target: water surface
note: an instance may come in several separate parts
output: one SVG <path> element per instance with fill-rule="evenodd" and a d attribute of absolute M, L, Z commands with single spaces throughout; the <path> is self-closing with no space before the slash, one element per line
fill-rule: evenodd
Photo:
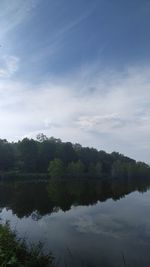
<path fill-rule="evenodd" d="M 136 181 L 133 179 L 127 182 L 121 179 L 112 181 L 85 181 L 81 182 L 73 180 L 69 182 L 65 181 L 51 181 L 47 183 L 25 183 L 1 184 L 0 189 L 0 205 L 1 209 L 0 218 L 4 221 L 9 220 L 11 227 L 17 230 L 18 235 L 26 238 L 27 242 L 34 242 L 43 241 L 45 251 L 52 251 L 59 266 L 86 266 L 91 267 L 110 266 L 150 266 L 150 200 L 149 181 Z"/>

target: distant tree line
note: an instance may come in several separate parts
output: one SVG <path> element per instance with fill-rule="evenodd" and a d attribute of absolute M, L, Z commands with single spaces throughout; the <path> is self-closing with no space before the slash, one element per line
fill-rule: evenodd
<path fill-rule="evenodd" d="M 10 172 L 12 171 L 20 173 L 48 173 L 50 177 L 55 178 L 100 178 L 108 176 L 113 178 L 122 177 L 127 177 L 127 178 L 143 176 L 144 177 L 150 177 L 150 166 L 142 162 L 137 162 L 130 158 L 116 152 L 113 152 L 110 154 L 102 150 L 98 151 L 97 149 L 87 147 L 83 147 L 79 144 L 73 144 L 70 142 L 63 142 L 59 139 L 52 137 L 49 138 L 43 134 L 39 134 L 36 140 L 27 138 L 25 138 L 21 141 L 15 142 L 9 142 L 4 139 L 0 139 L 0 173 Z"/>

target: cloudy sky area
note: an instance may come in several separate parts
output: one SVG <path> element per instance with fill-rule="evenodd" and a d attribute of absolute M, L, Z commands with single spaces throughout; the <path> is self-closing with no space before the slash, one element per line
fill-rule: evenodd
<path fill-rule="evenodd" d="M 65 141 L 78 142 L 85 146 L 91 146 L 111 152 L 115 150 L 139 160 L 143 160 L 150 163 L 150 32 L 150 0 L 144 0 L 34 0 L 0 0 L 0 7 L 0 138 L 6 138 L 10 141 L 21 139 L 26 136 L 33 137 L 42 132 L 48 136 L 54 136 Z"/>

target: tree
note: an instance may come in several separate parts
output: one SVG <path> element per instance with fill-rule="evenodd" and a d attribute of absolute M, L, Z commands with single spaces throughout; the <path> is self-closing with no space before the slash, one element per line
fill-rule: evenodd
<path fill-rule="evenodd" d="M 78 149 L 77 152 L 78 157 L 81 162 L 85 165 L 86 169 L 88 169 L 89 164 L 92 163 L 96 163 L 98 159 L 98 151 L 95 149 L 87 147 L 81 147 L 81 149 Z"/>
<path fill-rule="evenodd" d="M 124 162 L 122 162 L 118 160 L 114 162 L 112 166 L 111 173 L 112 177 L 115 178 L 130 178 L 130 177 L 133 172 L 133 170 L 132 166 L 136 166 L 134 163 L 134 165 L 130 163 L 126 162 L 122 161 Z"/>
<path fill-rule="evenodd" d="M 12 170 L 12 169 L 14 166 L 15 157 L 13 148 L 12 144 L 8 143 L 7 140 L 0 139 L 0 171 L 5 171 Z"/>
<path fill-rule="evenodd" d="M 100 178 L 102 175 L 102 166 L 101 162 L 98 162 L 95 166 L 95 171 L 96 177 Z"/>
<path fill-rule="evenodd" d="M 43 172 L 43 173 L 47 171 L 49 164 L 50 161 L 54 160 L 54 159 L 56 156 L 56 145 L 54 141 L 50 140 L 46 140 L 42 142 L 39 142 L 38 145 L 38 165 L 37 167 L 39 172 Z"/>
<path fill-rule="evenodd" d="M 42 133 L 39 133 L 36 137 L 37 141 L 42 142 L 48 140 L 48 137 Z"/>
<path fill-rule="evenodd" d="M 65 172 L 64 166 L 62 161 L 61 160 L 56 158 L 57 159 L 55 159 L 49 163 L 48 172 L 51 178 L 62 178 L 64 176 Z"/>
<path fill-rule="evenodd" d="M 72 143 L 68 142 L 64 143 L 62 143 L 58 146 L 57 147 L 57 157 L 61 159 L 65 165 L 66 165 L 71 162 L 76 160 L 77 158 L 77 156 L 74 149 L 73 148 Z"/>
<path fill-rule="evenodd" d="M 100 178 L 102 175 L 102 166 L 101 162 L 97 162 L 96 164 L 91 163 L 89 166 L 88 173 L 91 178 Z"/>
<path fill-rule="evenodd" d="M 84 176 L 84 172 L 85 168 L 84 164 L 80 161 L 76 161 L 78 162 L 72 162 L 68 164 L 67 172 L 70 178 L 71 177 L 78 177 L 76 178 L 82 177 Z"/>
<path fill-rule="evenodd" d="M 24 138 L 23 140 L 19 142 L 18 146 L 19 152 L 19 158 L 21 161 L 22 162 L 21 167 L 23 171 L 28 172 L 36 172 L 37 170 L 37 164 L 38 152 L 37 143 L 36 141 L 32 139 Z"/>

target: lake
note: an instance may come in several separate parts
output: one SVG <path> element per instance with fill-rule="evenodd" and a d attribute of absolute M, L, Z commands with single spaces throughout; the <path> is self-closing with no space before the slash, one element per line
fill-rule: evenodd
<path fill-rule="evenodd" d="M 130 179 L 130 181 L 122 179 L 117 180 L 97 181 L 78 181 L 74 180 L 68 181 L 28 182 L 1 183 L 0 188 L 0 217 L 3 222 L 8 220 L 12 229 L 16 230 L 19 237 L 25 238 L 28 243 L 32 243 L 43 242 L 45 251 L 51 251 L 55 257 L 59 267 L 73 266 L 101 267 L 136 266 L 150 266 L 150 193 L 149 189 L 150 181 L 139 179 L 141 180 Z"/>

